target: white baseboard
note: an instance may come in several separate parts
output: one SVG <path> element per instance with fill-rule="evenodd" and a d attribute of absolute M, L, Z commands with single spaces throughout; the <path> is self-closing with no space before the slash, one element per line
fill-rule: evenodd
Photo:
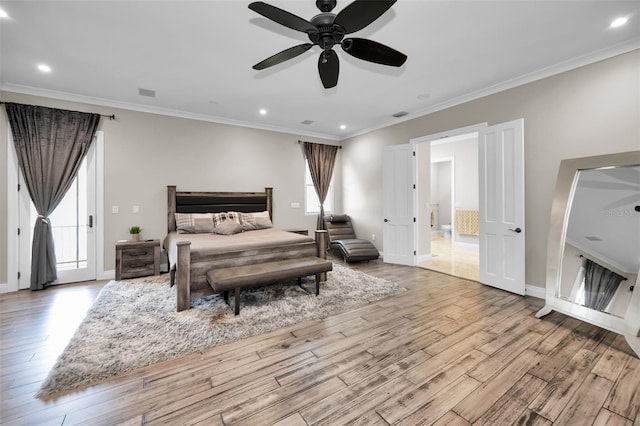
<path fill-rule="evenodd" d="M 525 295 L 538 298 L 544 300 L 546 297 L 546 289 L 542 287 L 535 286 L 526 284 L 528 285 L 525 285 Z"/>
<path fill-rule="evenodd" d="M 0 283 L 0 293 L 8 293 L 9 291 L 9 284 L 7 283 Z"/>
<path fill-rule="evenodd" d="M 106 270 L 108 271 L 103 271 L 100 275 L 99 273 L 97 279 L 100 280 L 111 280 L 115 279 L 115 270 Z"/>

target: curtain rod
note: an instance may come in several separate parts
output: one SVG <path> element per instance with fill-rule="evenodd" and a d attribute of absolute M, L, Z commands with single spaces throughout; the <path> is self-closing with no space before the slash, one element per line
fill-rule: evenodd
<path fill-rule="evenodd" d="M 342 146 L 338 145 L 322 144 L 317 143 L 320 145 L 336 146 L 339 148 L 337 149 L 342 149 Z M 305 141 L 298 140 L 298 144 L 300 144 L 304 142 Z M 314 142 L 309 142 L 312 143 L 316 143 Z"/>
<path fill-rule="evenodd" d="M 581 254 L 579 254 L 578 257 L 583 258 L 590 260 L 592 259 L 589 259 L 585 256 Z M 623 281 L 627 281 L 628 280 L 626 276 L 625 278 L 623 275 Z M 620 275 L 619 273 L 618 275 Z"/>
<path fill-rule="evenodd" d="M 111 120 L 115 120 L 115 114 L 108 115 L 102 114 L 98 114 L 99 116 L 108 118 Z M 75 112 L 85 113 L 87 112 L 80 111 L 76 111 L 63 109 L 57 108 L 52 108 L 54 109 L 58 109 L 66 111 Z M 41 107 L 41 105 L 34 105 L 20 104 L 23 105 L 32 106 Z M 4 102 L 0 101 L 0 105 L 10 103 L 8 102 Z M 50 108 L 52 107 L 48 107 L 46 108 Z"/>

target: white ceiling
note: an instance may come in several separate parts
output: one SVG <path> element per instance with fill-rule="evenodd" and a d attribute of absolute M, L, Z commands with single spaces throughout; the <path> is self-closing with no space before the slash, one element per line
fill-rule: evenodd
<path fill-rule="evenodd" d="M 409 58 L 401 69 L 372 64 L 349 56 L 336 47 L 342 65 L 337 88 L 323 89 L 317 73 L 318 46 L 294 59 L 260 72 L 250 66 L 284 49 L 309 41 L 305 35 L 278 25 L 247 9 L 248 1 L 0 1 L 0 7 L 10 16 L 0 20 L 0 86 L 4 90 L 141 110 L 284 131 L 339 140 L 487 94 L 640 47 L 640 1 L 429 1 L 401 0 L 373 24 L 352 36 L 375 40 L 405 53 Z M 319 12 L 312 0 L 266 2 L 309 20 Z M 630 23 L 619 29 L 608 28 L 611 21 L 618 16 L 627 16 Z M 48 63 L 53 72 L 44 75 L 35 68 L 38 63 Z M 138 88 L 156 90 L 156 98 L 139 96 Z M 401 110 L 411 113 L 400 120 L 390 116 Z M 334 12 L 338 12 L 350 2 L 340 0 Z M 264 117 L 258 113 L 260 107 L 269 110 Z M 314 120 L 313 125 L 300 124 L 305 120 Z"/>

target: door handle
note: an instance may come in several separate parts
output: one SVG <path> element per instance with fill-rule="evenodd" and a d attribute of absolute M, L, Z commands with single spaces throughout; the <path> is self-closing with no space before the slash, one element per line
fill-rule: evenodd
<path fill-rule="evenodd" d="M 88 224 L 89 228 L 93 228 L 93 215 L 90 215 L 89 218 L 89 222 Z"/>
<path fill-rule="evenodd" d="M 522 232 L 521 228 L 518 227 L 514 229 L 508 229 L 508 230 L 516 233 L 520 233 Z"/>

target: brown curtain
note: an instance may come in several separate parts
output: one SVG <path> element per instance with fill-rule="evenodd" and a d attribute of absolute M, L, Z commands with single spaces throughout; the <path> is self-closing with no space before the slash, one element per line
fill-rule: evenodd
<path fill-rule="evenodd" d="M 624 277 L 588 259 L 586 261 L 585 284 L 585 306 L 600 311 L 604 311 L 609 304 L 618 289 L 620 282 L 624 280 Z"/>
<path fill-rule="evenodd" d="M 325 229 L 324 218 L 324 211 L 323 204 L 326 198 L 329 188 L 333 172 L 338 146 L 331 145 L 317 144 L 308 142 L 304 142 L 304 152 L 309 166 L 310 172 L 318 198 L 320 202 L 320 212 L 318 216 L 316 229 L 321 230 Z"/>
<path fill-rule="evenodd" d="M 53 236 L 48 216 L 53 212 L 72 184 L 80 166 L 89 149 L 100 118 L 98 114 L 84 113 L 36 106 L 5 103 L 19 164 L 29 193 L 38 214 L 33 233 L 31 279 L 31 290 L 41 290 L 57 279 L 56 260 Z"/>

